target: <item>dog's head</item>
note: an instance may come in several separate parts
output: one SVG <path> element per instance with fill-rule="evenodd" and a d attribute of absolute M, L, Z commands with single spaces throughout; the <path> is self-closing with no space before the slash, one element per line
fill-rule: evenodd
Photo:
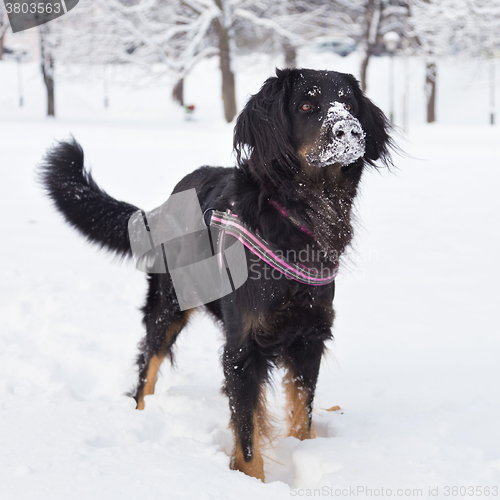
<path fill-rule="evenodd" d="M 234 145 L 239 165 L 246 161 L 252 173 L 264 182 L 277 181 L 292 176 L 300 170 L 311 171 L 335 164 L 347 169 L 351 165 L 363 162 L 373 165 L 379 159 L 386 165 L 391 163 L 389 150 L 392 144 L 389 134 L 390 124 L 382 111 L 363 94 L 356 79 L 351 75 L 330 71 L 318 71 L 305 69 L 277 70 L 277 76 L 268 79 L 257 94 L 252 96 L 238 118 L 234 133 Z"/>

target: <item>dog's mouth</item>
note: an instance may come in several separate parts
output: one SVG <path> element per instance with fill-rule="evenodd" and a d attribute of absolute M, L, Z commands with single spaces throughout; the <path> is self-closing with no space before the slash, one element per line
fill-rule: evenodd
<path fill-rule="evenodd" d="M 322 125 L 319 139 L 315 143 L 314 145 L 305 155 L 308 162 L 313 165 L 319 167 L 335 164 L 339 164 L 343 166 L 349 165 L 364 155 L 365 151 L 365 134 L 359 121 L 349 113 L 341 103 L 337 102 L 332 104 Z"/>

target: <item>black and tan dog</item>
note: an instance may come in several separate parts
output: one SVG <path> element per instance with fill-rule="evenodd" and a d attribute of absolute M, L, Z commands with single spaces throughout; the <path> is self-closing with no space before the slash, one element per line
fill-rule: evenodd
<path fill-rule="evenodd" d="M 234 144 L 237 160 L 236 168 L 203 167 L 181 179 L 174 192 L 195 188 L 202 209 L 231 210 L 248 229 L 265 240 L 273 251 L 281 250 L 293 262 L 309 268 L 323 264 L 335 266 L 352 237 L 351 210 L 363 169 L 380 159 L 385 165 L 390 164 L 390 126 L 382 111 L 363 95 L 354 76 L 335 72 L 303 70 L 277 70 L 277 76 L 269 78 L 258 93 L 251 97 L 237 120 L 234 132 Z M 320 286 L 301 283 L 281 275 L 246 249 L 250 269 L 247 282 L 232 293 L 204 306 L 222 326 L 226 339 L 222 360 L 225 378 L 224 390 L 228 397 L 235 443 L 231 467 L 264 480 L 263 461 L 259 445 L 267 428 L 264 391 L 273 366 L 283 366 L 286 371 L 284 382 L 287 400 L 288 435 L 301 439 L 314 437 L 311 420 L 314 393 L 325 342 L 332 338 L 334 282 Z M 131 255 L 127 223 L 137 208 L 125 202 L 115 200 L 99 188 L 84 168 L 82 149 L 75 141 L 59 144 L 48 153 L 41 167 L 41 178 L 46 189 L 65 219 L 91 241 L 123 256 Z M 153 394 L 158 371 L 165 358 L 172 360 L 172 347 L 193 311 L 180 309 L 169 272 L 148 275 L 149 289 L 143 310 L 146 335 L 140 345 L 138 384 L 134 394 L 138 409 L 144 409 L 144 396 Z M 306 262 L 298 257 L 306 249 Z"/>

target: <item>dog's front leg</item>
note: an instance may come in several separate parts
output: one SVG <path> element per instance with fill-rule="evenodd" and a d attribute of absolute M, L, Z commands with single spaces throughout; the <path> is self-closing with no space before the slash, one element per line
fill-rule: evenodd
<path fill-rule="evenodd" d="M 259 446 L 261 438 L 267 427 L 265 420 L 264 387 L 268 372 L 268 361 L 253 340 L 248 340 L 243 344 L 232 345 L 228 342 L 224 349 L 223 364 L 225 379 L 225 391 L 228 395 L 231 414 L 231 426 L 235 440 L 235 446 L 231 462 L 231 468 L 264 481 L 263 461 Z"/>
<path fill-rule="evenodd" d="M 283 381 L 286 397 L 286 415 L 288 423 L 288 435 L 302 440 L 316 437 L 312 424 L 312 410 L 315 391 L 325 340 L 331 337 L 329 325 L 300 337 L 286 349 L 284 363 L 286 370 L 286 374 Z"/>

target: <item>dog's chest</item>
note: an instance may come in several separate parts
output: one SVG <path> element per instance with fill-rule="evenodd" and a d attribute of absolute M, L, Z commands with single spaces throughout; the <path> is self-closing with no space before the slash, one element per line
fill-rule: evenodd
<path fill-rule="evenodd" d="M 287 342 L 301 332 L 314 329 L 316 325 L 331 325 L 333 321 L 333 308 L 334 284 L 318 287 L 287 281 L 274 281 L 260 283 L 261 289 L 255 282 L 250 285 L 253 289 L 247 299 L 253 299 L 252 307 L 246 309 L 244 315 L 244 329 L 254 337 L 265 337 L 279 343 Z"/>

